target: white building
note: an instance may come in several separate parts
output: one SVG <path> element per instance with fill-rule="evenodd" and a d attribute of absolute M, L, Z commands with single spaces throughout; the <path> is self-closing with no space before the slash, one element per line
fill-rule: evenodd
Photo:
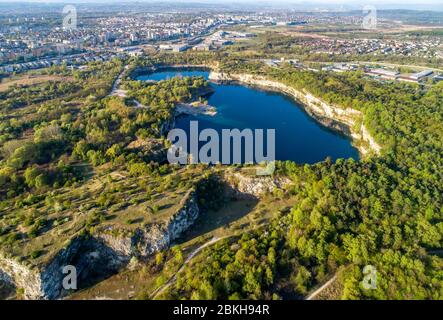
<path fill-rule="evenodd" d="M 433 73 L 433 71 L 431 70 L 427 70 L 417 73 L 411 75 L 410 78 L 417 81 L 420 81 L 432 75 Z"/>

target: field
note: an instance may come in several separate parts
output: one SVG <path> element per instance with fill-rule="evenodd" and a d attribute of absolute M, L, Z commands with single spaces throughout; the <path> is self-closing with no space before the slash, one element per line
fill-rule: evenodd
<path fill-rule="evenodd" d="M 16 210 L 10 207 L 3 208 L 0 213 L 2 225 L 15 226 L 22 235 L 28 233 L 33 226 L 26 223 L 27 219 L 36 220 L 40 217 L 45 216 L 45 224 L 35 237 L 23 241 L 18 245 L 4 246 L 4 251 L 13 256 L 19 256 L 27 259 L 27 263 L 37 266 L 43 266 L 50 260 L 71 240 L 85 230 L 99 226 L 104 229 L 111 228 L 116 232 L 123 234 L 132 233 L 136 228 L 149 223 L 160 223 L 166 221 L 180 206 L 180 201 L 189 189 L 177 187 L 177 183 L 185 176 L 188 181 L 192 181 L 193 177 L 198 177 L 198 172 L 179 171 L 164 176 L 156 181 L 148 178 L 132 177 L 126 172 L 106 172 L 106 168 L 97 168 L 92 178 L 82 185 L 75 188 L 61 188 L 55 193 L 23 209 Z"/>
<path fill-rule="evenodd" d="M 0 84 L 0 92 L 3 92 L 14 86 L 29 86 L 38 85 L 50 81 L 69 81 L 73 79 L 71 77 L 67 77 L 55 75 L 34 75 L 26 75 L 14 76 L 7 78 L 3 78 Z"/>
<path fill-rule="evenodd" d="M 297 46 L 297 39 L 317 41 L 319 30 L 310 30 L 314 38 L 300 37 L 300 29 L 292 37 L 285 28 L 275 32 L 271 28 L 250 41 L 242 41 L 216 52 L 156 53 L 152 56 L 89 64 L 88 68 L 72 70 L 64 68 L 45 70 L 53 75 L 13 77 L 5 81 L 0 102 L 2 122 L 0 128 L 0 248 L 2 257 L 32 271 L 45 269 L 78 239 L 92 241 L 55 266 L 57 271 L 65 261 L 82 266 L 96 259 L 92 266 L 104 266 L 114 259 L 105 259 L 109 248 L 124 254 L 125 263 L 119 273 L 92 274 L 69 299 L 304 299 L 333 279 L 315 299 L 441 299 L 442 196 L 442 123 L 442 82 L 429 84 L 383 83 L 367 78 L 360 72 L 318 72 L 286 63 L 271 68 L 264 61 L 276 57 L 319 61 L 324 55 L 311 58 L 308 48 Z M 359 160 L 350 159 L 326 160 L 311 165 L 277 161 L 275 175 L 253 180 L 241 166 L 173 165 L 166 161 L 164 151 L 170 144 L 164 136 L 173 125 L 176 105 L 193 100 L 208 84 L 203 78 L 176 78 L 159 82 L 145 83 L 130 78 L 130 71 L 158 65 L 215 65 L 219 74 L 260 76 L 305 92 L 336 108 L 332 115 L 336 121 L 345 112 L 358 109 L 368 133 L 380 147 L 380 152 Z M 288 183 L 261 194 L 243 198 L 240 184 L 234 181 L 240 171 L 247 190 L 284 178 Z M 379 287 L 371 292 L 362 288 L 363 270 L 369 264 L 377 268 Z M 176 216 L 194 210 L 197 202 L 199 214 L 191 227 Z M 117 78 L 128 93 L 127 97 L 110 96 Z M 16 297 L 23 298 L 32 287 L 21 281 Z M 141 102 L 146 108 L 134 108 L 133 99 Z M 9 289 L 2 285 L 0 295 L 9 296 Z M 383 57 L 382 64 L 394 63 Z"/>
<path fill-rule="evenodd" d="M 220 210 L 212 210 L 201 215 L 194 225 L 183 237 L 176 241 L 175 245 L 165 253 L 161 265 L 156 264 L 156 256 L 146 262 L 140 262 L 111 277 L 71 295 L 68 299 L 137 299 L 154 298 L 153 293 L 164 286 L 166 282 L 176 276 L 178 270 L 182 270 L 183 263 L 190 264 L 198 257 L 187 259 L 199 248 L 212 241 L 221 242 L 236 238 L 253 230 L 264 228 L 275 212 L 288 210 L 293 203 L 290 199 L 274 202 L 271 197 L 266 197 L 260 200 L 240 200 L 227 202 Z M 204 256 L 210 252 L 210 246 L 198 254 Z M 182 255 L 182 259 L 177 259 L 177 251 Z M 159 293 L 155 298 L 162 298 Z"/>

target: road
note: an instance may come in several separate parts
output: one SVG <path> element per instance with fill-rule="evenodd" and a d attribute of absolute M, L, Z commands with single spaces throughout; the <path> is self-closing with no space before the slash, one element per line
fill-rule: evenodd
<path fill-rule="evenodd" d="M 126 65 L 113 84 L 111 92 L 108 96 L 117 96 L 122 98 L 126 98 L 127 96 L 127 90 L 121 89 L 120 90 L 120 85 L 123 77 L 126 71 L 129 67 L 130 66 Z M 133 99 L 132 101 L 135 103 L 135 107 L 138 108 L 142 108 L 149 109 L 149 107 L 142 104 L 137 100 Z"/>
<path fill-rule="evenodd" d="M 412 69 L 423 70 L 431 70 L 435 72 L 443 72 L 443 69 L 434 68 L 430 67 L 415 65 L 405 65 L 386 62 L 381 62 L 361 61 L 356 61 L 338 62 L 334 62 L 328 61 L 330 62 L 312 61 L 306 61 L 307 63 L 311 62 L 315 63 L 328 64 L 352 63 L 354 63 L 362 65 L 378 65 L 387 67 L 391 67 L 397 68 L 404 67 Z"/>
<path fill-rule="evenodd" d="M 153 299 L 160 294 L 166 290 L 176 279 L 178 274 L 182 272 L 187 264 L 200 252 L 204 249 L 220 241 L 230 237 L 231 236 L 226 236 L 222 237 L 215 237 L 213 238 L 209 241 L 197 248 L 189 254 L 183 264 L 177 272 L 162 286 L 156 289 L 151 295 L 151 299 Z"/>
<path fill-rule="evenodd" d="M 430 70 L 438 72 L 443 72 L 443 69 L 439 69 L 430 67 L 414 65 L 404 65 L 392 63 L 384 62 L 357 62 L 360 64 L 372 64 L 385 66 L 390 67 L 396 67 L 394 68 L 404 67 L 413 69 L 424 70 Z"/>
<path fill-rule="evenodd" d="M 119 96 L 123 97 L 127 94 L 126 93 L 124 90 L 120 90 L 119 88 L 123 77 L 126 71 L 129 67 L 127 64 L 122 71 L 118 76 L 116 80 L 114 81 L 110 95 L 111 96 Z"/>
<path fill-rule="evenodd" d="M 215 237 L 213 238 L 190 253 L 180 268 L 164 285 L 156 289 L 151 295 L 151 299 L 153 299 L 157 296 L 162 293 L 177 279 L 177 275 L 182 272 L 187 264 L 199 253 L 204 249 L 220 241 L 230 237 L 231 236 L 225 236 L 223 237 Z M 320 294 L 324 290 L 328 288 L 337 278 L 337 273 L 332 278 L 308 296 L 305 300 L 312 300 Z"/>

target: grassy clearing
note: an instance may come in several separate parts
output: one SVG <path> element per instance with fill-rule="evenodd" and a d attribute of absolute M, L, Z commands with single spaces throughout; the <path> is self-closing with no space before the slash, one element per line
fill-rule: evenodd
<path fill-rule="evenodd" d="M 3 207 L 0 211 L 0 223 L 15 230 L 18 238 L 14 242 L 2 244 L 2 249 L 7 255 L 21 257 L 24 263 L 34 266 L 40 266 L 45 264 L 74 238 L 84 231 L 92 233 L 103 227 L 109 227 L 121 234 L 130 234 L 136 229 L 150 223 L 160 223 L 166 221 L 181 207 L 180 203 L 190 187 L 186 185 L 179 186 L 178 182 L 183 180 L 191 183 L 200 177 L 198 170 L 180 169 L 156 178 L 150 177 L 132 177 L 125 171 L 108 173 L 104 168 L 97 168 L 94 177 L 73 187 L 60 188 L 32 201 L 36 202 L 20 209 L 12 206 Z M 43 218 L 41 228 L 31 238 L 29 230 L 35 225 L 34 221 Z"/>
<path fill-rule="evenodd" d="M 71 81 L 72 79 L 71 77 L 67 77 L 56 75 L 24 75 L 20 76 L 14 76 L 7 78 L 3 79 L 0 83 L 0 92 L 6 91 L 13 86 L 25 86 L 38 85 L 50 81 Z"/>
<path fill-rule="evenodd" d="M 70 296 L 69 299 L 149 299 L 154 291 L 165 283 L 176 274 L 188 256 L 197 248 L 215 238 L 234 238 L 266 225 L 275 212 L 285 211 L 293 205 L 294 199 L 278 199 L 270 195 L 260 200 L 243 200 L 227 202 L 220 210 L 212 210 L 202 214 L 194 225 L 171 249 L 160 254 L 164 257 L 162 263 L 158 264 L 158 256 L 153 257 L 145 262 L 140 262 L 133 270 L 127 269 L 93 286 L 79 291 Z M 191 260 L 190 264 L 204 260 L 206 255 L 210 254 L 210 248 L 206 248 Z M 163 295 L 161 294 L 156 298 L 161 299 Z"/>

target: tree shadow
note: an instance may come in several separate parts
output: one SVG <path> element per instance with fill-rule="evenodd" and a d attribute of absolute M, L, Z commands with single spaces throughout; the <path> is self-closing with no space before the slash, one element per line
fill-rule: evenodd
<path fill-rule="evenodd" d="M 5 280 L 0 279 L 0 300 L 7 300 L 16 298 L 16 289 L 17 289 L 12 282 L 8 281 L 3 281 Z"/>
<path fill-rule="evenodd" d="M 249 199 L 233 200 L 226 203 L 223 207 L 218 210 L 212 210 L 201 212 L 199 216 L 192 226 L 180 238 L 175 241 L 176 244 L 180 244 L 224 226 L 228 226 L 234 222 L 242 218 L 254 210 L 259 201 L 258 199 L 251 198 Z"/>

